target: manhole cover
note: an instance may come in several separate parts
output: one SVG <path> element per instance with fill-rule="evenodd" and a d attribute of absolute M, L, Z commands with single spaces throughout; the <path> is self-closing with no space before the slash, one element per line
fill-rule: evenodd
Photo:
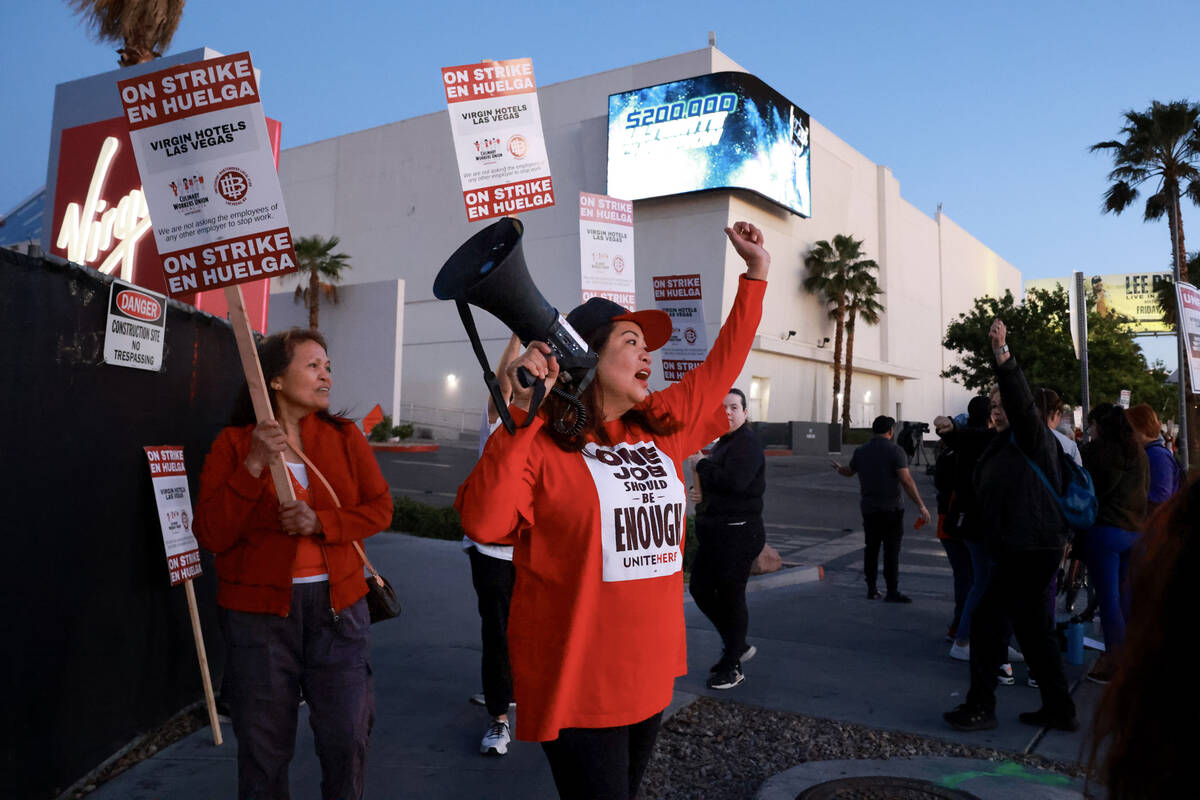
<path fill-rule="evenodd" d="M 847 778 L 828 781 L 811 787 L 797 795 L 796 800 L 979 800 L 975 795 L 959 790 L 945 788 L 924 780 L 899 777 L 876 776 Z"/>

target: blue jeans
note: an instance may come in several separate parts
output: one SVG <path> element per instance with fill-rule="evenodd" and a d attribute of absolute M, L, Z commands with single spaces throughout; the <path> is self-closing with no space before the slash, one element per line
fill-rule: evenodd
<path fill-rule="evenodd" d="M 960 626 L 965 603 L 973 581 L 973 571 L 970 553 L 966 544 L 963 540 L 946 538 L 940 540 L 952 569 L 954 589 L 954 613 L 950 628 L 957 632 Z"/>
<path fill-rule="evenodd" d="M 989 584 L 992 565 L 992 558 L 990 550 L 986 545 L 978 541 L 967 541 L 966 545 L 969 552 L 973 579 L 972 585 L 964 603 L 956 634 L 956 641 L 969 641 L 972 616 Z"/>
<path fill-rule="evenodd" d="M 1096 590 L 1104 635 L 1106 650 L 1114 653 L 1124 643 L 1126 622 L 1129 615 L 1129 593 L 1128 576 L 1131 551 L 1140 534 L 1112 526 L 1097 525 L 1087 530 L 1084 558 L 1092 582 Z"/>

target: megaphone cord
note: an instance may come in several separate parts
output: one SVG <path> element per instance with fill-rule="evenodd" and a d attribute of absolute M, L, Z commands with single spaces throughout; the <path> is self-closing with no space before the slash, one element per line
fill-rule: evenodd
<path fill-rule="evenodd" d="M 575 421 L 568 429 L 564 419 L 556 419 L 553 424 L 556 430 L 569 437 L 573 437 L 580 433 L 587 423 L 587 414 L 585 406 L 578 397 L 561 389 L 556 385 L 550 390 L 565 401 L 575 413 Z"/>

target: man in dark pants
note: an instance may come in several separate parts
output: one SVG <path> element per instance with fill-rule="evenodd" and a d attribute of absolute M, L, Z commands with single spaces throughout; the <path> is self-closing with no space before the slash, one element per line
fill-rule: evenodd
<path fill-rule="evenodd" d="M 719 661 L 713 665 L 707 685 L 714 689 L 730 689 L 745 681 L 740 665 L 755 655 L 757 649 L 747 643 L 748 617 L 745 590 L 751 566 L 765 544 L 765 532 L 762 515 L 765 480 L 765 462 L 763 446 L 747 421 L 745 396 L 739 389 L 732 389 L 723 402 L 731 430 L 718 440 L 708 457 L 698 462 L 696 468 L 702 498 L 697 508 L 697 531 L 699 545 L 689 584 L 690 592 L 700 610 L 712 621 L 723 641 L 723 652 Z"/>
<path fill-rule="evenodd" d="M 868 600 L 880 597 L 877 587 L 878 556 L 881 545 L 884 552 L 884 576 L 888 592 L 884 598 L 886 602 L 910 603 L 912 599 L 898 591 L 898 562 L 903 529 L 902 487 L 918 508 L 922 519 L 927 523 L 932 518 L 922 499 L 907 466 L 907 459 L 903 450 L 892 441 L 895 419 L 880 415 L 872 423 L 873 440 L 855 449 L 849 467 L 833 462 L 832 467 L 844 477 L 859 476 L 861 491 L 861 505 L 866 543 L 864 565 Z"/>
<path fill-rule="evenodd" d="M 1045 609 L 1045 589 L 1055 574 L 1066 539 L 1066 520 L 1052 492 L 1062 493 L 1062 448 L 1043 421 L 1027 382 L 1007 346 L 1005 324 L 997 318 L 992 325 L 990 335 L 999 387 L 992 395 L 992 422 L 997 434 L 980 457 L 975 470 L 975 486 L 984 538 L 994 550 L 991 580 L 974 614 L 970 635 L 971 684 L 965 702 L 942 716 L 950 726 L 963 732 L 996 728 L 995 703 L 998 666 L 1006 660 L 1006 619 L 1010 622 L 1031 674 L 1036 676 L 1042 699 L 1042 708 L 1017 715 L 1023 723 L 1071 731 L 1078 728 L 1075 705 L 1070 696 L 1054 631 Z M 1052 486 L 1049 490 L 1033 468 L 1034 463 Z M 939 421 L 939 429 L 946 427 L 946 421 Z"/>

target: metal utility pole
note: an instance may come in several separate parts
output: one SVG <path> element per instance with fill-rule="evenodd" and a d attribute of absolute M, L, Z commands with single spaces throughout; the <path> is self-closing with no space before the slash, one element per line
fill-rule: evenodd
<path fill-rule="evenodd" d="M 1088 442 L 1087 416 L 1090 411 L 1090 395 L 1087 328 L 1087 311 L 1086 295 L 1084 289 L 1084 277 L 1082 271 L 1074 271 L 1074 291 L 1075 299 L 1074 308 L 1076 319 L 1071 321 L 1076 325 L 1077 341 L 1077 353 L 1080 363 L 1082 418 L 1082 440 L 1084 444 Z"/>
<path fill-rule="evenodd" d="M 1176 312 L 1176 330 L 1178 366 L 1177 370 L 1178 386 L 1179 423 L 1176 441 L 1176 453 L 1185 475 L 1187 475 L 1190 468 L 1187 402 L 1188 398 L 1187 386 L 1190 372 L 1188 368 L 1187 346 L 1185 338 L 1183 314 L 1184 313 L 1180 287 L 1181 278 L 1178 259 L 1176 259 L 1174 271 L 1177 307 Z"/>

